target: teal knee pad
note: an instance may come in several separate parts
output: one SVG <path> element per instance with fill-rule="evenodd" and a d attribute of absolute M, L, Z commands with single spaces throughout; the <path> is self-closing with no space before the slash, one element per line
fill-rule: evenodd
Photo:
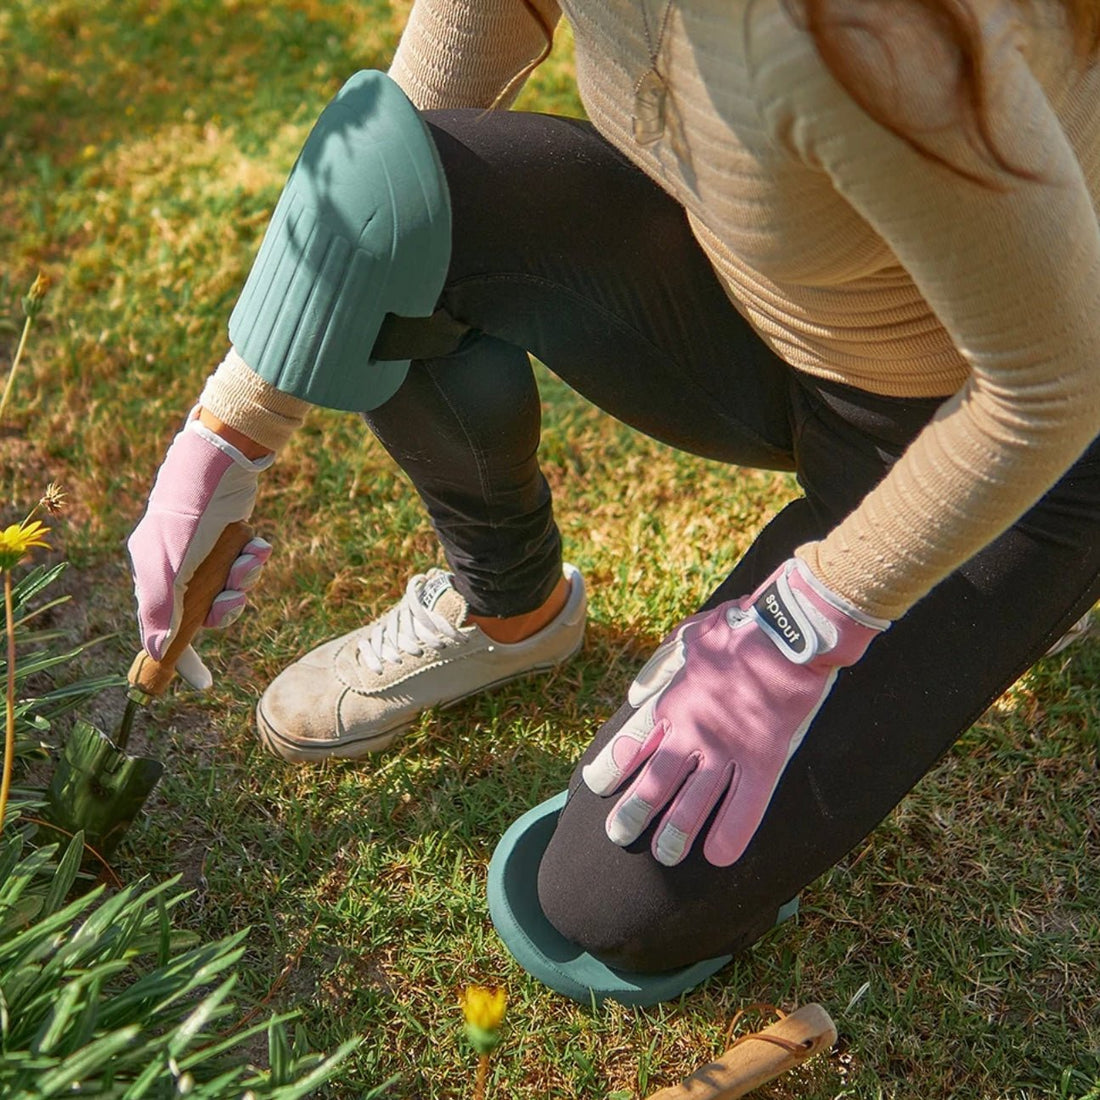
<path fill-rule="evenodd" d="M 525 813 L 507 830 L 492 855 L 488 872 L 487 894 L 490 915 L 500 939 L 522 968 L 555 991 L 584 1004 L 609 1000 L 630 1006 L 646 1006 L 677 999 L 703 982 L 731 961 L 732 955 L 722 955 L 662 973 L 638 973 L 609 966 L 566 939 L 549 922 L 538 901 L 538 868 L 569 792 L 563 791 Z M 798 912 L 798 897 L 777 909 L 776 925 Z"/>
<path fill-rule="evenodd" d="M 380 406 L 398 389 L 408 370 L 409 360 L 376 360 L 371 356 L 382 321 L 390 313 L 408 318 L 432 315 L 444 284 L 451 252 L 451 215 L 449 197 L 437 150 L 418 112 L 395 82 L 381 72 L 363 71 L 350 78 L 316 122 L 290 174 L 244 288 L 229 320 L 229 338 L 245 362 L 275 388 L 321 406 L 361 412 Z"/>

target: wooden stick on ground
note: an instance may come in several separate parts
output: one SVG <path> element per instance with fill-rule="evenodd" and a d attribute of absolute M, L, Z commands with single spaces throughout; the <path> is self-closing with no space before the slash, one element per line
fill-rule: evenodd
<path fill-rule="evenodd" d="M 701 1067 L 678 1085 L 663 1089 L 651 1095 L 647 1100 L 735 1100 L 833 1045 L 837 1037 L 835 1025 L 823 1007 L 817 1004 L 807 1004 L 760 1032 L 743 1036 L 718 1060 Z"/>

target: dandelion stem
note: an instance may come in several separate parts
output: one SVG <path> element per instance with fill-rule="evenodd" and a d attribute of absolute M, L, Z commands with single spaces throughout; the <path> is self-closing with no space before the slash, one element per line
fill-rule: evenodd
<path fill-rule="evenodd" d="M 28 315 L 25 320 L 20 339 L 12 363 L 0 402 L 0 423 L 6 410 L 16 374 L 32 323 L 32 316 Z"/>
<path fill-rule="evenodd" d="M 14 701 L 15 691 L 15 634 L 11 572 L 4 569 L 4 594 L 7 648 L 6 722 L 2 780 L 0 784 L 0 835 L 3 831 L 13 770 L 15 743 Z"/>
<path fill-rule="evenodd" d="M 486 1087 L 490 1062 L 490 1054 L 484 1053 L 479 1056 L 478 1070 L 474 1088 L 473 1100 L 484 1100 L 486 1093 Z"/>

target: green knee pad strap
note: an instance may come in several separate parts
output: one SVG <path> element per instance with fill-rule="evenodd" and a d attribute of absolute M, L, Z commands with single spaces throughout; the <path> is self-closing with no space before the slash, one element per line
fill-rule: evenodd
<path fill-rule="evenodd" d="M 434 311 L 447 274 L 451 247 L 451 212 L 446 183 L 436 148 L 418 112 L 395 82 L 381 72 L 363 71 L 350 78 L 316 122 L 287 181 L 229 325 L 229 338 L 245 362 L 275 388 L 321 406 L 361 412 L 380 406 L 397 390 L 408 371 L 409 359 L 380 361 L 371 354 L 385 315 L 428 318 Z"/>

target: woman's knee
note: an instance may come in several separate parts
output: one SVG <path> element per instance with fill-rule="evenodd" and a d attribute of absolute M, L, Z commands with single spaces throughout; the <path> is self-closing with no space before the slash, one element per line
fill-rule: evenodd
<path fill-rule="evenodd" d="M 680 954 L 680 945 L 670 942 L 667 936 L 668 925 L 653 918 L 644 905 L 639 906 L 620 895 L 615 896 L 596 888 L 584 864 L 579 860 L 571 871 L 552 859 L 543 863 L 538 882 L 540 906 L 547 919 L 562 936 L 610 966 L 634 972 L 658 972 L 670 969 L 679 964 L 668 960 Z"/>
<path fill-rule="evenodd" d="M 541 911 L 560 934 L 609 965 L 634 972 L 662 972 L 744 949 L 775 924 L 776 908 L 758 904 L 752 890 L 737 890 L 735 870 L 710 866 L 699 856 L 671 869 L 660 865 L 649 853 L 649 833 L 625 850 L 609 841 L 603 828 L 609 804 L 580 787 L 565 807 L 539 867 L 538 892 Z"/>

